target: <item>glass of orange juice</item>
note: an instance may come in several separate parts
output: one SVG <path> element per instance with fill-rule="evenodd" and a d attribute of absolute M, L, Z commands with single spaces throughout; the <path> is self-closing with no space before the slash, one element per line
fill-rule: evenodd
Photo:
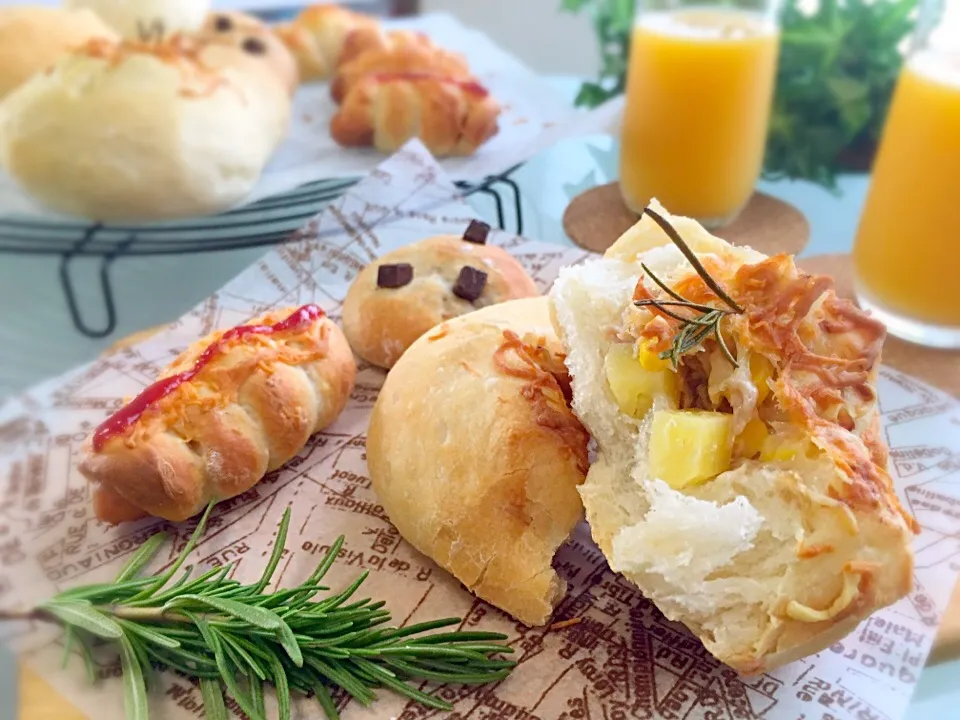
<path fill-rule="evenodd" d="M 939 1 L 922 4 L 913 46 L 904 63 L 889 111 L 874 166 L 870 188 L 856 238 L 854 256 L 856 287 L 859 303 L 874 312 L 891 333 L 910 341 L 936 347 L 960 348 L 960 3 Z"/>
<path fill-rule="evenodd" d="M 620 189 L 627 206 L 639 213 L 654 196 L 672 213 L 695 218 L 708 227 L 719 227 L 733 220 L 750 198 L 761 171 L 773 95 L 779 46 L 779 0 L 732 0 L 712 3 L 707 0 L 637 0 L 627 81 L 626 105 L 621 138 Z"/>

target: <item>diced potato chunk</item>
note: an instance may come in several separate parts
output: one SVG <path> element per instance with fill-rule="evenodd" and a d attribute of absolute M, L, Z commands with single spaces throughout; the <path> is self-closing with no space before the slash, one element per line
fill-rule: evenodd
<path fill-rule="evenodd" d="M 638 358 L 634 356 L 634 346 L 630 344 L 616 344 L 611 347 L 605 359 L 605 372 L 609 387 L 621 411 L 626 414 L 636 418 L 642 418 L 652 407 L 654 398 L 660 395 L 666 396 L 675 406 L 679 393 L 679 382 L 676 374 L 666 369 L 652 372 L 644 369 Z"/>
<path fill-rule="evenodd" d="M 771 393 L 771 389 L 768 382 L 774 376 L 774 369 L 772 363 L 766 358 L 759 354 L 755 353 L 750 355 L 749 362 L 749 367 L 752 381 L 758 390 L 758 404 L 762 403 Z"/>
<path fill-rule="evenodd" d="M 671 360 L 659 358 L 659 354 L 654 348 L 656 342 L 652 340 L 647 340 L 640 344 L 638 352 L 638 359 L 643 369 L 652 372 L 657 372 L 667 370 L 671 368 Z"/>
<path fill-rule="evenodd" d="M 820 452 L 819 448 L 807 439 L 795 438 L 788 438 L 781 436 L 771 435 L 764 440 L 760 454 L 760 459 L 767 462 L 782 462 L 793 461 L 800 457 L 817 458 Z"/>
<path fill-rule="evenodd" d="M 653 416 L 649 458 L 651 477 L 661 479 L 673 488 L 678 490 L 690 485 L 702 483 L 715 477 L 729 468 L 731 463 L 733 418 L 729 414 L 696 410 L 668 411 L 655 411 Z"/>
<path fill-rule="evenodd" d="M 754 417 L 747 424 L 737 438 L 736 446 L 737 456 L 745 458 L 752 458 L 758 455 L 762 451 L 765 441 L 769 435 L 769 431 L 765 423 L 759 417 Z"/>

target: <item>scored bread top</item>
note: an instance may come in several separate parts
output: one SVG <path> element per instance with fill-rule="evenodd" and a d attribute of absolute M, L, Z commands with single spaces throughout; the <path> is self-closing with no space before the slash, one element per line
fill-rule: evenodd
<path fill-rule="evenodd" d="M 683 323 L 649 305 L 635 306 L 634 301 L 672 300 L 651 278 L 651 273 L 678 295 L 709 308 L 725 306 L 659 226 L 647 215 L 609 250 L 605 259 L 563 271 L 550 294 L 555 320 L 568 347 L 575 411 L 598 443 L 598 458 L 581 490 L 593 534 L 615 570 L 622 571 L 671 618 L 685 622 L 717 657 L 743 672 L 758 672 L 819 650 L 851 630 L 864 616 L 904 595 L 911 587 L 912 557 L 908 541 L 917 524 L 901 507 L 886 467 L 887 451 L 880 435 L 875 387 L 884 328 L 849 302 L 836 297 L 830 279 L 806 276 L 787 255 L 769 258 L 711 236 L 692 220 L 672 217 L 655 205 L 696 255 L 705 268 L 743 312 L 726 314 L 719 328 L 737 363 L 731 363 L 712 334 L 683 355 L 675 373 L 677 393 L 657 392 L 650 410 L 636 418 L 620 409 L 604 374 L 608 355 L 625 345 L 656 355 L 670 350 Z M 732 429 L 730 467 L 707 481 L 674 488 L 651 473 L 652 421 L 659 411 L 675 409 L 725 413 Z M 762 450 L 750 442 L 751 432 L 763 434 Z"/>

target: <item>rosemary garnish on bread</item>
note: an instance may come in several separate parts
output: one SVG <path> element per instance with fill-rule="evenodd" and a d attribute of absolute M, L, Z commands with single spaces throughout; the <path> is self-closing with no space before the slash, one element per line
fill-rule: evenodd
<path fill-rule="evenodd" d="M 709 273 L 673 226 L 655 211 L 647 207 L 644 211 L 668 236 L 690 263 L 707 286 L 726 304 L 728 308 L 717 308 L 688 300 L 670 288 L 644 264 L 640 264 L 648 277 L 673 300 L 661 300 L 653 298 L 638 300 L 633 303 L 639 307 L 653 307 L 664 315 L 680 321 L 681 325 L 670 348 L 659 353 L 659 359 L 670 360 L 675 368 L 679 366 L 681 357 L 697 347 L 711 334 L 715 337 L 724 355 L 734 366 L 738 366 L 736 359 L 729 349 L 722 335 L 720 324 L 727 315 L 744 313 L 743 308 L 735 302 Z M 694 315 L 686 315 L 667 309 L 671 307 L 693 310 Z"/>
<path fill-rule="evenodd" d="M 376 700 L 375 688 L 386 688 L 435 709 L 451 710 L 449 703 L 416 688 L 408 681 L 419 680 L 458 684 L 481 684 L 504 679 L 516 663 L 495 657 L 513 650 L 499 642 L 507 637 L 497 633 L 458 631 L 428 634 L 433 630 L 461 623 L 457 617 L 398 628 L 387 625 L 392 618 L 383 601 L 352 600 L 368 572 L 342 591 L 315 602 L 315 595 L 329 589 L 319 584 L 334 562 L 343 542 L 342 535 L 332 546 L 312 575 L 297 587 L 266 592 L 282 556 L 290 517 L 289 508 L 284 514 L 271 555 L 260 580 L 249 586 L 228 578 L 233 564 L 211 570 L 191 579 L 191 565 L 170 585 L 201 537 L 212 508 L 211 503 L 175 563 L 164 573 L 143 577 L 139 575 L 166 539 L 164 533 L 155 534 L 134 554 L 113 582 L 89 585 L 66 590 L 28 612 L 0 612 L 0 619 L 45 620 L 65 627 L 65 663 L 74 647 L 83 656 L 91 681 L 96 677 L 91 645 L 105 641 L 118 646 L 124 680 L 126 713 L 130 720 L 147 719 L 147 693 L 152 667 L 168 668 L 198 679 L 207 719 L 226 720 L 224 688 L 251 720 L 266 719 L 264 693 L 267 683 L 275 686 L 279 719 L 290 718 L 291 694 L 313 694 L 329 719 L 340 717 L 330 689 L 340 688 L 365 707 Z"/>

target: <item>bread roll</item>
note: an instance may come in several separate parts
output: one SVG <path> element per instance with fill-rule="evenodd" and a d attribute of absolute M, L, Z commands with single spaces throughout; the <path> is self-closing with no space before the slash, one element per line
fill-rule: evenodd
<path fill-rule="evenodd" d="M 356 367 L 353 356 L 340 330 L 314 305 L 274 311 L 250 320 L 247 326 L 213 333 L 192 345 L 166 368 L 156 383 L 99 426 L 84 447 L 79 469 L 94 486 L 93 505 L 98 519 L 112 524 L 151 515 L 179 522 L 201 512 L 210 500 L 218 501 L 238 495 L 257 483 L 267 472 L 279 468 L 302 449 L 311 435 L 331 424 L 341 413 L 352 391 Z"/>
<path fill-rule="evenodd" d="M 217 11 L 209 14 L 197 35 L 201 42 L 214 45 L 223 45 L 238 50 L 225 63 L 231 63 L 245 71 L 258 72 L 266 69 L 282 84 L 291 96 L 299 85 L 299 73 L 296 60 L 287 47 L 269 27 L 253 16 L 241 12 Z M 205 58 L 209 57 L 211 50 L 205 50 Z"/>
<path fill-rule="evenodd" d="M 249 194 L 286 129 L 291 103 L 282 85 L 264 74 L 244 72 L 224 61 L 224 54 L 239 52 L 229 48 L 216 48 L 219 58 L 203 58 L 203 50 L 178 37 L 160 44 L 92 42 L 60 59 L 50 72 L 37 75 L 0 102 L 0 163 L 24 189 L 53 210 L 100 221 L 168 219 L 212 213 L 227 209 Z"/>
<path fill-rule="evenodd" d="M 568 408 L 564 393 L 567 383 L 562 350 L 551 327 L 545 298 L 532 298 L 491 306 L 445 323 L 418 340 L 388 374 L 372 414 L 366 445 L 371 482 L 390 519 L 406 540 L 460 580 L 469 590 L 528 625 L 544 625 L 565 591 L 565 583 L 550 566 L 555 553 L 579 521 L 583 512 L 576 488 L 582 482 L 587 464 L 587 435 Z"/>
<path fill-rule="evenodd" d="M 427 75 L 401 73 L 370 75 L 360 80 L 352 89 L 331 121 L 331 135 L 336 142 L 347 147 L 373 146 L 383 153 L 393 153 L 414 137 L 419 138 L 435 157 L 471 155 L 484 143 L 499 132 L 498 120 L 501 108 L 484 87 L 473 81 L 461 81 Z"/>
<path fill-rule="evenodd" d="M 427 35 L 421 32 L 400 30 L 386 32 L 380 25 L 366 25 L 352 31 L 346 36 L 339 59 L 340 66 L 347 63 L 365 53 L 370 52 L 392 52 L 402 48 L 417 47 L 435 47 Z"/>
<path fill-rule="evenodd" d="M 31 6 L 0 7 L 0 99 L 36 73 L 49 67 L 70 50 L 93 38 L 117 39 L 116 33 L 89 10 L 68 10 Z"/>
<path fill-rule="evenodd" d="M 293 21 L 277 26 L 275 30 L 297 59 L 301 78 L 305 81 L 324 80 L 331 76 L 341 62 L 341 57 L 347 37 L 353 32 L 360 29 L 378 30 L 379 24 L 376 19 L 333 4 L 319 4 L 306 7 Z"/>
<path fill-rule="evenodd" d="M 331 84 L 331 95 L 337 103 L 342 103 L 353 88 L 370 76 L 416 78 L 437 77 L 466 84 L 475 81 L 466 59 L 462 55 L 444 50 L 430 43 L 404 41 L 389 45 L 381 49 L 368 50 L 340 66 Z"/>
<path fill-rule="evenodd" d="M 900 505 L 886 469 L 887 451 L 879 433 L 875 378 L 885 329 L 849 302 L 835 296 L 830 279 L 798 272 L 791 256 L 766 257 L 750 249 L 730 246 L 687 218 L 672 218 L 655 203 L 651 209 L 676 231 L 742 312 L 738 312 L 705 283 L 649 212 L 608 251 L 604 258 L 562 271 L 549 296 L 555 320 L 568 350 L 575 411 L 597 443 L 598 454 L 581 492 L 593 536 L 615 570 L 623 573 L 671 619 L 685 623 L 717 658 L 744 674 L 763 672 L 824 649 L 854 629 L 868 614 L 903 597 L 912 586 L 911 535 L 918 526 Z M 711 331 L 681 354 L 678 366 L 659 355 L 671 351 L 682 325 L 668 313 L 698 317 L 711 308 L 726 309 L 718 329 L 737 365 L 733 364 Z M 677 304 L 653 306 L 650 300 L 677 302 L 654 283 L 654 276 L 680 296 L 704 305 L 703 312 Z"/>
<path fill-rule="evenodd" d="M 415 340 L 440 323 L 479 308 L 513 299 L 536 296 L 540 292 L 521 264 L 502 248 L 466 241 L 454 236 L 439 236 L 408 245 L 382 256 L 361 271 L 349 289 L 343 305 L 343 328 L 351 346 L 360 357 L 380 367 L 390 369 Z M 402 285 L 379 281 L 382 270 L 408 264 L 409 276 Z M 483 276 L 479 283 L 465 291 L 457 286 L 465 267 Z M 470 300 L 471 289 L 477 296 Z"/>
<path fill-rule="evenodd" d="M 210 8 L 210 0 L 64 0 L 65 7 L 91 10 L 123 37 L 130 40 L 155 41 L 179 32 L 191 32 L 199 29 Z"/>

